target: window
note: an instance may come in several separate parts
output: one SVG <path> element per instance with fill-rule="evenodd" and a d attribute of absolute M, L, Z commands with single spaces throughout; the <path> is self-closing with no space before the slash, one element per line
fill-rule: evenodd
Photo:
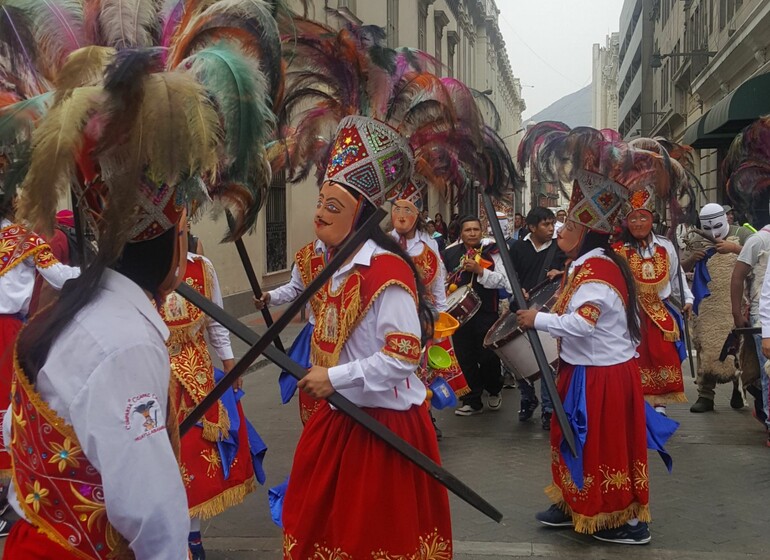
<path fill-rule="evenodd" d="M 418 2 L 418 8 L 417 6 L 418 14 L 418 49 L 424 52 L 427 52 L 427 18 L 428 6 L 422 2 Z"/>
<path fill-rule="evenodd" d="M 455 58 L 456 48 L 459 41 L 458 35 L 456 31 L 449 31 L 447 34 L 447 63 L 449 75 L 451 77 L 455 77 Z"/>
<path fill-rule="evenodd" d="M 286 208 L 286 189 L 285 172 L 275 175 L 270 187 L 266 204 L 266 233 L 265 237 L 266 251 L 266 269 L 268 273 L 287 270 L 287 231 Z"/>
<path fill-rule="evenodd" d="M 386 27 L 387 39 L 387 46 L 393 48 L 399 47 L 398 32 L 399 4 L 399 0 L 387 0 L 387 23 Z"/>

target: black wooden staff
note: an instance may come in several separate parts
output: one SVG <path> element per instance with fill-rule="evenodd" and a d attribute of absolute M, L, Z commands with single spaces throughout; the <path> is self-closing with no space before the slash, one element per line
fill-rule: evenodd
<path fill-rule="evenodd" d="M 380 423 L 341 394 L 333 393 L 326 400 L 340 411 L 346 414 L 418 467 L 430 475 L 449 490 L 485 515 L 497 522 L 502 521 L 502 514 L 495 508 L 465 484 L 449 472 Z M 176 291 L 218 322 L 243 341 L 253 346 L 260 342 L 260 337 L 247 326 L 187 285 L 183 283 Z M 265 346 L 264 356 L 298 380 L 306 376 L 306 370 L 286 355 L 273 347 Z"/>
<path fill-rule="evenodd" d="M 234 242 L 245 272 L 255 298 L 260 299 L 263 294 L 260 285 L 243 240 L 239 237 Z M 272 326 L 273 322 L 272 316 L 267 306 L 264 306 L 261 311 L 267 327 Z M 226 210 L 226 218 L 231 232 L 235 231 L 235 219 L 229 210 Z M 276 337 L 275 341 L 275 345 L 281 352 L 286 353 L 280 337 Z"/>
<path fill-rule="evenodd" d="M 574 456 L 577 457 L 576 445 L 573 432 L 566 415 L 553 378 L 552 369 L 546 357 L 536 329 L 528 329 L 526 332 L 539 369 L 553 403 L 553 409 L 565 440 Z M 519 309 L 527 309 L 528 305 L 520 284 L 519 279 L 510 256 L 502 229 L 496 217 L 496 212 L 490 195 L 484 191 L 483 195 L 485 211 L 499 250 L 502 262 L 512 290 L 514 298 Z"/>
<path fill-rule="evenodd" d="M 692 348 L 692 344 L 689 329 L 689 320 L 684 310 L 685 302 L 684 282 L 682 277 L 681 254 L 678 243 L 672 228 L 671 241 L 676 249 L 678 265 L 677 270 L 677 276 L 680 300 L 682 311 L 683 326 L 684 330 L 684 336 L 692 378 L 696 377 Z"/>
<path fill-rule="evenodd" d="M 216 385 L 212 390 L 190 413 L 182 422 L 180 426 L 181 437 L 200 420 L 210 407 L 214 405 L 222 396 L 259 356 L 264 353 L 267 347 L 273 343 L 280 333 L 309 300 L 332 276 L 359 247 L 369 236 L 373 228 L 377 227 L 387 214 L 384 209 L 380 208 L 368 219 L 361 228 L 345 241 L 333 258 L 312 282 L 306 288 L 273 325 L 268 328 L 264 335 L 256 344 L 252 346 L 238 362 Z"/>

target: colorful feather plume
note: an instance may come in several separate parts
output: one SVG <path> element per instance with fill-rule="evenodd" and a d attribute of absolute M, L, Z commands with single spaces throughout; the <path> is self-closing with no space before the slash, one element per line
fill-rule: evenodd
<path fill-rule="evenodd" d="M 744 128 L 731 145 L 722 167 L 727 186 L 727 192 L 736 210 L 747 217 L 750 223 L 756 227 L 762 227 L 770 221 L 768 205 L 770 201 L 770 117 L 763 117 Z"/>

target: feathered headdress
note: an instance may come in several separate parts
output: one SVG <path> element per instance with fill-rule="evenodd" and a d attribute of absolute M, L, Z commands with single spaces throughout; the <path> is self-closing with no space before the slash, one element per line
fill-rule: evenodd
<path fill-rule="evenodd" d="M 631 192 L 649 189 L 662 193 L 671 186 L 667 158 L 653 152 L 636 148 L 619 140 L 611 132 L 585 127 L 578 127 L 564 134 L 559 131 L 549 134 L 538 149 L 536 165 L 544 180 L 564 186 L 572 185 L 568 218 L 596 231 L 611 233 L 623 204 Z"/>
<path fill-rule="evenodd" d="M 384 45 L 385 33 L 381 28 L 348 24 L 339 31 L 301 18 L 295 18 L 282 26 L 287 64 L 287 96 L 279 115 L 280 138 L 269 149 L 274 170 L 286 169 L 291 181 L 303 180 L 315 167 L 319 182 L 329 161 L 334 130 L 344 117 L 362 115 L 382 122 L 406 138 L 413 153 L 416 174 L 434 187 L 462 188 L 470 174 L 486 187 L 497 186 L 502 190 L 514 180 L 515 170 L 504 143 L 491 128 L 486 128 L 472 91 L 460 82 L 451 78 L 440 78 L 434 73 L 441 64 L 427 54 L 410 49 L 389 49 Z"/>
<path fill-rule="evenodd" d="M 758 227 L 766 225 L 770 220 L 768 205 L 768 198 L 770 191 L 770 117 L 763 117 L 746 127 L 734 140 L 723 163 L 723 173 L 727 181 L 727 192 L 736 210 L 747 217 L 750 223 Z"/>
<path fill-rule="evenodd" d="M 144 238 L 126 223 L 136 217 L 128 210 L 141 201 L 139 215 L 154 215 L 155 228 L 172 218 L 170 208 L 214 198 L 229 206 L 236 218 L 236 228 L 229 234 L 237 238 L 252 227 L 272 176 L 263 147 L 275 129 L 273 107 L 281 102 L 284 80 L 276 13 L 281 7 L 266 0 L 175 0 L 162 5 L 155 0 L 91 1 L 83 0 L 11 0 L 25 18 L 31 21 L 37 57 L 16 57 L 20 60 L 32 60 L 41 80 L 55 85 L 47 94 L 51 105 L 34 132 L 21 210 L 26 219 L 38 225 L 51 222 L 57 197 L 77 176 L 82 198 L 99 221 L 102 234 L 108 229 L 118 238 Z M 5 121 L 0 113 L 0 139 Z M 123 216 L 109 215 L 121 209 Z"/>

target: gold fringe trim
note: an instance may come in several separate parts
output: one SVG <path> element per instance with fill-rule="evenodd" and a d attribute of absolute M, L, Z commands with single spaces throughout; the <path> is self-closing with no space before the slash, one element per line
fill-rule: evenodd
<path fill-rule="evenodd" d="M 676 342 L 681 339 L 681 334 L 679 330 L 678 325 L 674 323 L 674 331 L 662 331 L 664 340 L 668 342 Z"/>
<path fill-rule="evenodd" d="M 601 530 L 620 527 L 632 519 L 637 519 L 644 522 L 651 522 L 651 517 L 648 506 L 635 502 L 623 510 L 609 513 L 600 513 L 594 516 L 586 516 L 574 512 L 564 500 L 561 490 L 558 486 L 551 484 L 545 490 L 546 495 L 565 513 L 572 517 L 574 531 L 578 533 L 591 534 Z"/>
<path fill-rule="evenodd" d="M 221 401 L 218 401 L 218 422 L 214 423 L 203 418 L 202 427 L 202 438 L 211 442 L 216 442 L 226 438 L 229 434 L 229 431 L 231 426 L 229 416 Z"/>
<path fill-rule="evenodd" d="M 469 387 L 465 387 L 464 389 L 460 389 L 459 391 L 455 391 L 455 395 L 458 397 L 461 397 L 466 395 L 470 393 L 471 391 Z"/>
<path fill-rule="evenodd" d="M 650 405 L 676 403 L 685 403 L 689 402 L 684 392 L 673 392 L 664 394 L 656 395 L 652 394 L 643 396 Z"/>
<path fill-rule="evenodd" d="M 239 485 L 228 489 L 224 491 L 220 494 L 200 504 L 189 509 L 189 513 L 190 517 L 199 517 L 203 519 L 208 519 L 218 515 L 228 509 L 242 503 L 246 496 L 256 490 L 257 483 L 253 475 L 250 479 Z"/>
<path fill-rule="evenodd" d="M 13 469 L 0 469 L 0 482 L 10 482 L 13 473 Z M 9 451 L 9 456 L 10 454 L 10 449 Z"/>

